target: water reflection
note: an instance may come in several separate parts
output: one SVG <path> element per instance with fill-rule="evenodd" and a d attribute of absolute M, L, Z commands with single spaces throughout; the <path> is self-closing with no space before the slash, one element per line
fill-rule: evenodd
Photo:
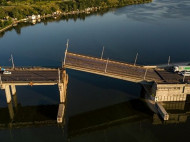
<path fill-rule="evenodd" d="M 118 10 L 115 11 L 116 16 L 117 15 L 126 14 L 126 17 L 137 21 L 148 22 L 154 22 L 166 19 L 189 19 L 190 17 L 190 1 L 188 0 L 180 0 L 182 1 L 174 0 L 154 0 L 152 3 L 139 5 L 130 6 L 127 8 L 122 8 Z"/>
<path fill-rule="evenodd" d="M 117 104 L 99 109 L 88 112 L 87 112 L 73 116 L 69 118 L 68 131 L 69 137 L 73 137 L 73 136 L 87 133 L 96 131 L 100 131 L 109 128 L 116 126 L 118 126 L 129 123 L 134 123 L 142 121 L 146 119 L 151 120 L 152 113 L 144 103 L 140 100 L 136 99 L 131 101 L 126 102 Z"/>
<path fill-rule="evenodd" d="M 160 124 L 170 124 L 185 123 L 188 119 L 190 115 L 190 106 L 189 102 L 166 102 L 168 103 L 163 103 L 164 108 L 165 108 L 169 115 L 169 117 L 170 117 L 168 121 L 162 121 L 158 115 L 156 114 L 154 114 L 153 119 L 153 124 L 159 125 Z"/>
<path fill-rule="evenodd" d="M 146 104 L 143 99 L 137 99 L 131 100 L 126 102 L 120 103 L 83 113 L 74 116 L 70 116 L 66 125 L 67 129 L 63 129 L 64 137 L 69 141 L 75 139 L 81 139 L 78 137 L 89 135 L 97 136 L 97 133 L 103 135 L 104 139 L 108 136 L 110 136 L 110 131 L 117 131 L 122 128 L 126 130 L 134 128 L 132 131 L 138 132 L 138 138 L 142 138 L 144 134 L 147 134 L 147 130 L 153 128 L 154 126 L 161 125 L 183 123 L 187 122 L 190 114 L 190 106 L 189 102 L 175 102 L 163 103 L 163 104 L 167 111 L 170 115 L 170 121 L 163 121 L 159 118 L 157 114 L 155 114 L 150 110 Z M 56 118 L 57 114 L 58 105 L 52 105 L 30 106 L 21 106 L 21 104 L 17 104 L 17 110 L 16 107 L 9 104 L 7 108 L 0 108 L 0 129 L 7 129 L 31 127 L 42 126 L 57 126 Z M 122 138 L 126 137 L 124 135 L 128 135 L 133 139 L 136 134 L 132 132 L 131 137 L 129 132 L 124 132 L 122 137 Z M 149 132 L 147 136 L 150 136 Z M 64 127 L 62 124 L 62 128 Z"/>
<path fill-rule="evenodd" d="M 57 125 L 57 123 L 56 119 L 57 115 L 58 105 L 50 105 L 32 106 L 21 106 L 21 104 L 18 104 L 17 107 L 18 108 L 14 107 L 12 103 L 9 103 L 7 108 L 0 108 L 0 129 L 11 128 L 20 128 L 27 127 L 42 126 Z"/>
<path fill-rule="evenodd" d="M 4 34 L 8 31 L 12 31 L 14 29 L 19 36 L 21 33 L 21 28 L 27 27 L 29 26 L 33 26 L 42 22 L 45 25 L 43 26 L 47 26 L 48 24 L 48 22 L 53 22 L 66 21 L 68 22 L 70 20 L 74 20 L 76 22 L 78 20 L 82 20 L 84 21 L 86 17 L 90 16 L 95 15 L 103 16 L 105 13 L 109 11 L 109 9 L 101 9 L 103 10 L 99 10 L 94 12 L 90 14 L 82 13 L 70 15 L 65 15 L 54 18 L 56 17 L 52 17 L 46 18 L 35 20 L 31 20 L 33 21 L 19 23 L 15 26 L 14 26 L 11 28 L 5 31 L 0 33 L 0 38 L 4 36 Z"/>
<path fill-rule="evenodd" d="M 162 119 L 156 114 L 151 112 L 144 102 L 140 100 L 134 100 L 128 102 L 122 103 L 107 107 L 92 111 L 80 114 L 69 118 L 69 122 L 68 127 L 69 138 L 71 138 L 79 135 L 83 135 L 90 132 L 93 133 L 93 132 L 105 130 L 109 128 L 109 129 L 113 127 L 119 127 L 123 125 L 130 124 L 137 124 L 141 125 L 140 123 L 144 121 L 148 121 L 148 122 L 153 124 L 154 125 L 172 124 L 181 123 L 185 123 L 190 115 L 189 103 L 181 102 L 172 102 L 164 103 L 164 106 L 168 112 L 171 118 L 167 121 L 162 121 Z M 147 126 L 148 128 L 148 123 Z"/>

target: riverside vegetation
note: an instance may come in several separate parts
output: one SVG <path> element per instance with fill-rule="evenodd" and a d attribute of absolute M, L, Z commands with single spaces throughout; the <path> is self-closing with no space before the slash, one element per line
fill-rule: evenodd
<path fill-rule="evenodd" d="M 4 0 L 0 0 L 0 31 L 1 33 L 2 29 L 12 25 L 15 21 L 18 21 L 34 14 L 35 15 L 44 15 L 51 14 L 57 11 L 66 13 L 74 11 L 82 11 L 88 8 L 95 7 L 99 9 L 118 7 L 135 4 L 139 4 L 151 2 L 153 0 L 8 0 L 10 1 Z"/>

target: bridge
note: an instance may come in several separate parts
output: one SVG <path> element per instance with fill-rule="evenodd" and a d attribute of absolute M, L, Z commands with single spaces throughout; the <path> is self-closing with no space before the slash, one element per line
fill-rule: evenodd
<path fill-rule="evenodd" d="M 186 101 L 187 95 L 189 95 L 190 93 L 190 87 L 189 80 L 190 82 L 190 77 L 185 77 L 169 70 L 169 68 L 160 68 L 156 66 L 147 66 L 137 65 L 106 59 L 94 57 L 83 55 L 72 53 L 67 51 L 68 47 L 68 43 L 67 46 L 65 53 L 65 56 L 63 64 L 65 68 L 72 69 L 85 72 L 96 74 L 123 80 L 142 84 L 142 86 L 146 91 L 146 95 L 145 95 L 148 100 L 152 101 L 153 108 L 158 110 L 161 109 L 165 116 L 162 116 L 164 120 L 169 119 L 169 117 L 164 117 L 169 115 L 167 113 L 165 110 L 159 102 L 170 101 Z M 157 105 L 159 109 L 156 107 Z"/>
<path fill-rule="evenodd" d="M 21 67 L 5 68 L 12 73 L 10 74 L 0 74 L 0 89 L 5 90 L 6 99 L 8 104 L 11 103 L 12 97 L 16 96 L 16 86 L 20 86 L 31 85 L 29 86 L 38 85 L 58 85 L 59 90 L 60 94 L 60 101 L 58 113 L 57 118 L 57 122 L 59 123 L 63 122 L 63 118 L 65 110 L 66 90 L 67 90 L 68 76 L 66 72 L 66 68 L 105 76 L 123 80 L 141 84 L 146 91 L 148 98 L 154 102 L 158 102 L 171 101 L 185 101 L 188 94 L 190 94 L 190 85 L 189 83 L 190 77 L 184 77 L 175 73 L 171 72 L 166 69 L 155 66 L 147 66 L 137 65 L 106 59 L 94 57 L 72 53 L 67 51 L 68 43 L 65 54 L 65 57 L 62 68 L 53 68 L 31 67 Z"/>
<path fill-rule="evenodd" d="M 177 74 L 172 72 L 170 72 L 162 68 L 158 68 L 155 66 L 147 66 L 135 65 L 127 63 L 105 59 L 88 56 L 73 53 L 67 52 L 66 51 L 64 65 L 65 68 L 72 69 L 85 72 L 101 75 L 114 78 L 128 81 L 136 83 L 149 83 L 153 82 L 162 83 L 183 83 L 183 76 Z M 190 77 L 186 77 L 185 80 L 186 81 L 190 80 Z"/>
<path fill-rule="evenodd" d="M 58 85 L 59 90 L 60 94 L 60 102 L 57 119 L 58 122 L 62 122 L 63 117 L 65 108 L 66 91 L 67 87 L 68 80 L 68 76 L 63 68 L 59 69 L 53 68 L 33 67 L 29 67 L 25 68 L 21 67 L 16 67 L 18 68 L 4 68 L 8 71 L 12 73 L 10 74 L 0 74 L 0 89 L 6 90 L 5 91 L 5 92 L 7 103 L 11 103 L 12 97 L 16 95 L 16 86 L 24 86 L 28 85 L 32 86 L 37 85 Z M 11 87 L 11 92 L 10 90 Z"/>

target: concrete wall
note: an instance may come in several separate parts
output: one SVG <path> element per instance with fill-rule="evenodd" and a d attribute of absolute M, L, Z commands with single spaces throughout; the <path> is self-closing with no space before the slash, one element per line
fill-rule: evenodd
<path fill-rule="evenodd" d="M 190 95 L 190 84 L 160 84 L 154 83 L 152 87 L 151 98 L 156 101 L 160 102 L 163 101 L 185 101 L 186 99 L 186 97 L 189 93 Z"/>

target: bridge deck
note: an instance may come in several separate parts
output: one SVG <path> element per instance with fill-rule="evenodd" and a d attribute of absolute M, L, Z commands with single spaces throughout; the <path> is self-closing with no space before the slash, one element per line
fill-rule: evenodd
<path fill-rule="evenodd" d="M 129 81 L 134 82 L 141 82 L 146 81 L 148 82 L 155 81 L 159 83 L 181 83 L 183 79 L 183 77 L 182 76 L 175 73 L 164 71 L 166 70 L 157 70 L 152 68 L 148 68 L 141 66 L 135 66 L 131 64 L 114 61 L 111 60 L 107 61 L 108 60 L 98 58 L 81 55 L 67 52 L 66 56 L 65 65 L 66 68 L 73 69 L 86 72 L 102 75 L 115 78 Z M 186 80 L 190 80 L 190 77 L 186 77 Z M 106 67 L 106 63 L 107 65 L 107 70 Z M 146 71 L 147 69 L 147 73 L 145 73 Z"/>
<path fill-rule="evenodd" d="M 145 71 L 146 73 L 146 68 L 145 68 L 141 66 L 135 66 L 130 64 L 113 61 L 109 60 L 108 63 L 107 68 L 105 73 L 105 71 L 107 60 L 81 55 L 71 53 L 67 53 L 66 58 L 66 62 L 65 67 L 67 68 L 94 73 L 106 76 L 110 76 L 116 78 L 130 81 L 135 82 L 139 82 L 144 81 Z M 159 76 L 154 70 L 155 69 L 148 69 L 146 75 L 145 80 L 147 81 L 151 81 L 156 80 L 157 82 L 161 82 L 163 81 Z"/>
<path fill-rule="evenodd" d="M 31 83 L 34 84 L 34 83 L 56 84 L 58 81 L 58 69 L 53 69 L 45 68 L 41 69 L 37 68 L 15 68 L 14 70 L 12 69 L 5 69 L 11 72 L 11 74 L 3 74 L 1 75 L 1 79 L 3 84 L 9 84 L 13 83 L 17 85 L 27 84 Z M 62 72 L 61 70 L 60 75 Z M 61 77 L 60 79 L 62 79 Z"/>

